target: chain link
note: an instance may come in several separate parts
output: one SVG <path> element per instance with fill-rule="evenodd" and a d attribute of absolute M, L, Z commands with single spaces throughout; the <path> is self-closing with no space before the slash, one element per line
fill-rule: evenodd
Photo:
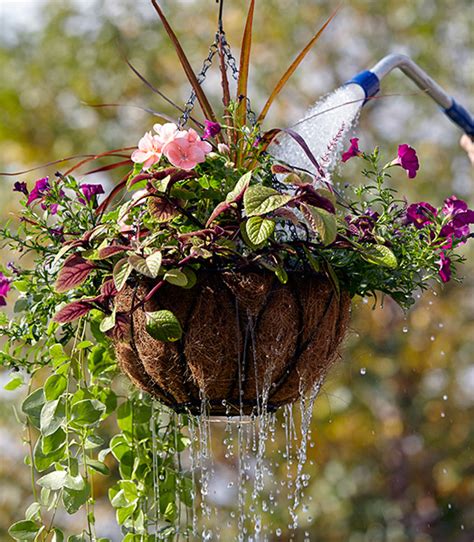
<path fill-rule="evenodd" d="M 218 51 L 220 43 L 226 69 L 230 69 L 233 79 L 238 82 L 239 71 L 236 60 L 232 53 L 229 43 L 227 41 L 225 33 L 220 24 L 214 41 L 210 46 L 207 58 L 204 61 L 201 70 L 197 76 L 198 83 L 201 84 L 205 79 L 208 71 L 212 64 L 214 57 Z M 187 122 L 194 107 L 197 97 L 194 89 L 184 107 L 183 113 L 179 120 L 179 127 L 182 128 Z M 256 116 L 251 107 L 249 98 L 245 96 L 247 113 L 248 118 L 253 127 L 256 125 Z"/>

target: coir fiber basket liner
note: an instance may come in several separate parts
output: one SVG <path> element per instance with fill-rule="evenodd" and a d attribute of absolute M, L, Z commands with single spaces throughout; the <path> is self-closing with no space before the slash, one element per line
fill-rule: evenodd
<path fill-rule="evenodd" d="M 176 411 L 201 412 L 202 394 L 208 401 L 211 415 L 256 413 L 262 401 L 263 389 L 268 390 L 267 409 L 275 409 L 282 405 L 293 402 L 316 383 L 321 382 L 338 355 L 338 348 L 344 336 L 350 313 L 350 296 L 343 291 L 339 296 L 330 281 L 322 275 L 291 273 L 285 286 L 271 272 L 200 272 L 197 284 L 189 290 L 166 284 L 144 308 L 148 311 L 165 309 L 173 311 L 184 329 L 181 340 L 174 342 L 160 342 L 147 334 L 145 311 L 141 309 L 133 311 L 131 337 L 125 341 L 114 341 L 117 358 L 122 369 L 136 385 Z M 151 286 L 140 284 L 135 287 L 127 286 L 117 299 L 117 311 L 129 311 Z"/>

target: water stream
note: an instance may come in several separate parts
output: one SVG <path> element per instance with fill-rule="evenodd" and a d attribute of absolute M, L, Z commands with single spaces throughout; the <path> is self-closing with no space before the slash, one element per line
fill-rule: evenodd
<path fill-rule="evenodd" d="M 365 97 L 363 89 L 358 85 L 351 84 L 340 87 L 319 101 L 309 109 L 301 120 L 290 127 L 302 136 L 323 169 L 330 173 L 334 168 L 345 141 L 350 132 L 357 122 Z M 296 167 L 306 169 L 316 174 L 315 168 L 302 148 L 293 138 L 286 134 L 279 137 L 270 147 L 269 152 L 276 158 Z"/>

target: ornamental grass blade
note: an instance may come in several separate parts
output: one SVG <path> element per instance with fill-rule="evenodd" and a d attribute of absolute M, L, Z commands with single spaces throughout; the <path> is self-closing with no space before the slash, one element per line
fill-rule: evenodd
<path fill-rule="evenodd" d="M 239 126 L 243 126 L 246 124 L 247 104 L 247 93 L 250 56 L 252 37 L 253 18 L 254 14 L 255 0 L 251 0 L 247 16 L 246 23 L 242 40 L 239 70 L 239 75 L 237 85 L 237 100 L 240 102 L 237 110 L 237 118 Z"/>
<path fill-rule="evenodd" d="M 175 34 L 162 10 L 156 0 L 152 0 L 153 5 L 160 18 L 165 29 L 174 46 L 182 66 L 191 85 L 196 95 L 206 119 L 217 122 L 216 117 L 208 100 L 192 68 L 176 35 Z"/>
<path fill-rule="evenodd" d="M 332 14 L 299 54 L 292 63 L 278 82 L 274 89 L 267 100 L 257 120 L 258 124 L 264 121 L 270 107 L 277 96 L 303 60 L 309 51 L 320 37 L 340 9 L 339 5 Z"/>

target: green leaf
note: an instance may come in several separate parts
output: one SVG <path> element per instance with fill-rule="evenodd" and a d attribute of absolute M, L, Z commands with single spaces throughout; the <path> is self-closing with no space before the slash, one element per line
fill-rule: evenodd
<path fill-rule="evenodd" d="M 133 269 L 129 262 L 128 258 L 123 258 L 116 263 L 113 270 L 113 278 L 116 289 L 120 292 L 125 286 L 127 281 Z"/>
<path fill-rule="evenodd" d="M 63 542 L 64 540 L 64 536 L 63 532 L 59 529 L 58 528 L 54 528 L 53 533 L 53 538 L 52 536 L 51 542 Z"/>
<path fill-rule="evenodd" d="M 180 323 L 172 312 L 167 310 L 161 310 L 156 312 L 146 313 L 146 330 L 156 340 L 167 342 L 171 342 L 179 340 L 182 335 L 182 329 Z"/>
<path fill-rule="evenodd" d="M 128 519 L 132 516 L 136 509 L 137 505 L 138 504 L 134 503 L 128 506 L 118 508 L 116 513 L 117 521 L 119 525 L 123 525 L 127 519 Z"/>
<path fill-rule="evenodd" d="M 394 253 L 387 247 L 383 245 L 372 245 L 370 246 L 366 246 L 361 254 L 362 258 L 369 262 L 374 264 L 392 269 L 398 268 L 398 262 L 396 257 Z"/>
<path fill-rule="evenodd" d="M 109 475 L 110 471 L 108 467 L 102 462 L 97 460 L 89 459 L 87 461 L 87 466 L 99 473 L 105 475 Z"/>
<path fill-rule="evenodd" d="M 53 490 L 57 490 L 62 489 L 65 485 L 66 480 L 68 475 L 66 470 L 62 470 L 60 471 L 56 471 L 49 473 L 42 477 L 37 480 L 38 485 L 47 489 Z"/>
<path fill-rule="evenodd" d="M 158 276 L 161 265 L 162 259 L 161 251 L 157 251 L 145 258 L 139 255 L 135 254 L 129 256 L 128 260 L 131 266 L 139 273 L 146 276 L 151 278 L 155 278 Z"/>
<path fill-rule="evenodd" d="M 58 399 L 46 402 L 42 409 L 40 417 L 40 428 L 42 435 L 47 436 L 51 435 L 56 432 L 65 420 L 65 407 L 63 402 Z"/>
<path fill-rule="evenodd" d="M 21 541 L 25 541 L 34 540 L 40 529 L 40 526 L 34 522 L 30 520 L 24 520 L 15 523 L 9 528 L 8 533 L 16 540 Z"/>
<path fill-rule="evenodd" d="M 90 487 L 88 483 L 84 483 L 82 489 L 78 490 L 73 489 L 66 487 L 62 493 L 62 499 L 64 506 L 66 510 L 69 514 L 73 514 L 77 512 L 86 502 L 89 496 L 90 492 Z"/>
<path fill-rule="evenodd" d="M 14 376 L 4 387 L 4 389 L 8 391 L 12 391 L 24 384 L 23 378 L 20 376 Z"/>
<path fill-rule="evenodd" d="M 51 401 L 59 398 L 67 387 L 67 380 L 65 376 L 60 374 L 54 374 L 49 377 L 46 381 L 44 385 L 44 393 L 46 400 Z"/>
<path fill-rule="evenodd" d="M 187 281 L 186 285 L 182 287 L 186 289 L 191 289 L 195 285 L 197 281 L 197 277 L 195 273 L 192 268 L 186 267 L 182 269 L 182 272 L 186 275 Z"/>
<path fill-rule="evenodd" d="M 240 198 L 244 192 L 249 186 L 252 174 L 252 171 L 249 171 L 242 176 L 238 181 L 233 189 L 227 194 L 226 198 L 226 202 L 229 203 L 233 202 Z"/>
<path fill-rule="evenodd" d="M 34 466 L 39 472 L 43 472 L 51 467 L 55 463 L 63 459 L 65 455 L 66 447 L 65 443 L 61 446 L 48 452 L 43 452 L 43 448 L 44 440 L 53 439 L 53 435 L 52 435 L 45 438 L 44 437 L 40 438 L 37 442 L 34 449 Z"/>
<path fill-rule="evenodd" d="M 285 284 L 287 283 L 288 279 L 288 275 L 286 271 L 282 266 L 278 266 L 275 270 L 275 274 L 280 282 L 280 283 Z"/>
<path fill-rule="evenodd" d="M 69 356 L 64 352 L 64 348 L 61 344 L 57 343 L 57 344 L 52 345 L 49 350 L 49 353 L 53 362 L 53 366 L 56 367 L 69 359 Z"/>
<path fill-rule="evenodd" d="M 99 328 L 101 332 L 105 333 L 109 331 L 115 327 L 116 323 L 116 311 L 115 306 L 112 314 L 109 315 L 104 317 L 101 322 Z"/>
<path fill-rule="evenodd" d="M 164 279 L 171 284 L 181 287 L 185 287 L 188 283 L 188 279 L 186 275 L 181 269 L 175 268 L 176 269 L 171 269 L 164 274 Z"/>
<path fill-rule="evenodd" d="M 33 502 L 27 509 L 25 512 L 25 518 L 28 520 L 41 520 L 40 515 L 41 507 L 40 503 L 36 502 Z"/>
<path fill-rule="evenodd" d="M 71 413 L 71 420 L 75 425 L 84 426 L 90 426 L 95 424 L 98 422 L 105 411 L 105 406 L 98 400 L 85 399 L 80 401 L 79 401 L 72 406 Z"/>
<path fill-rule="evenodd" d="M 248 188 L 244 195 L 244 207 L 248 217 L 265 214 L 275 210 L 285 205 L 294 198 L 290 195 L 281 193 L 274 189 L 260 185 L 256 185 Z"/>
<path fill-rule="evenodd" d="M 31 422 L 35 427 L 39 429 L 40 425 L 40 421 L 41 411 L 45 403 L 45 399 L 43 389 L 39 388 L 33 392 L 26 398 L 22 404 L 22 411 L 27 415 Z"/>
<path fill-rule="evenodd" d="M 312 230 L 318 234 L 323 244 L 326 246 L 332 243 L 336 239 L 337 233 L 337 224 L 335 215 L 323 209 L 302 203 L 301 209 Z"/>
<path fill-rule="evenodd" d="M 41 446 L 43 454 L 48 455 L 61 448 L 65 444 L 66 438 L 66 433 L 60 426 L 55 432 L 49 435 L 43 435 L 41 438 Z"/>
<path fill-rule="evenodd" d="M 275 228 L 275 222 L 272 220 L 260 217 L 261 216 L 255 216 L 248 219 L 245 225 L 246 232 L 249 239 L 253 245 L 258 246 L 262 244 L 272 235 Z"/>

